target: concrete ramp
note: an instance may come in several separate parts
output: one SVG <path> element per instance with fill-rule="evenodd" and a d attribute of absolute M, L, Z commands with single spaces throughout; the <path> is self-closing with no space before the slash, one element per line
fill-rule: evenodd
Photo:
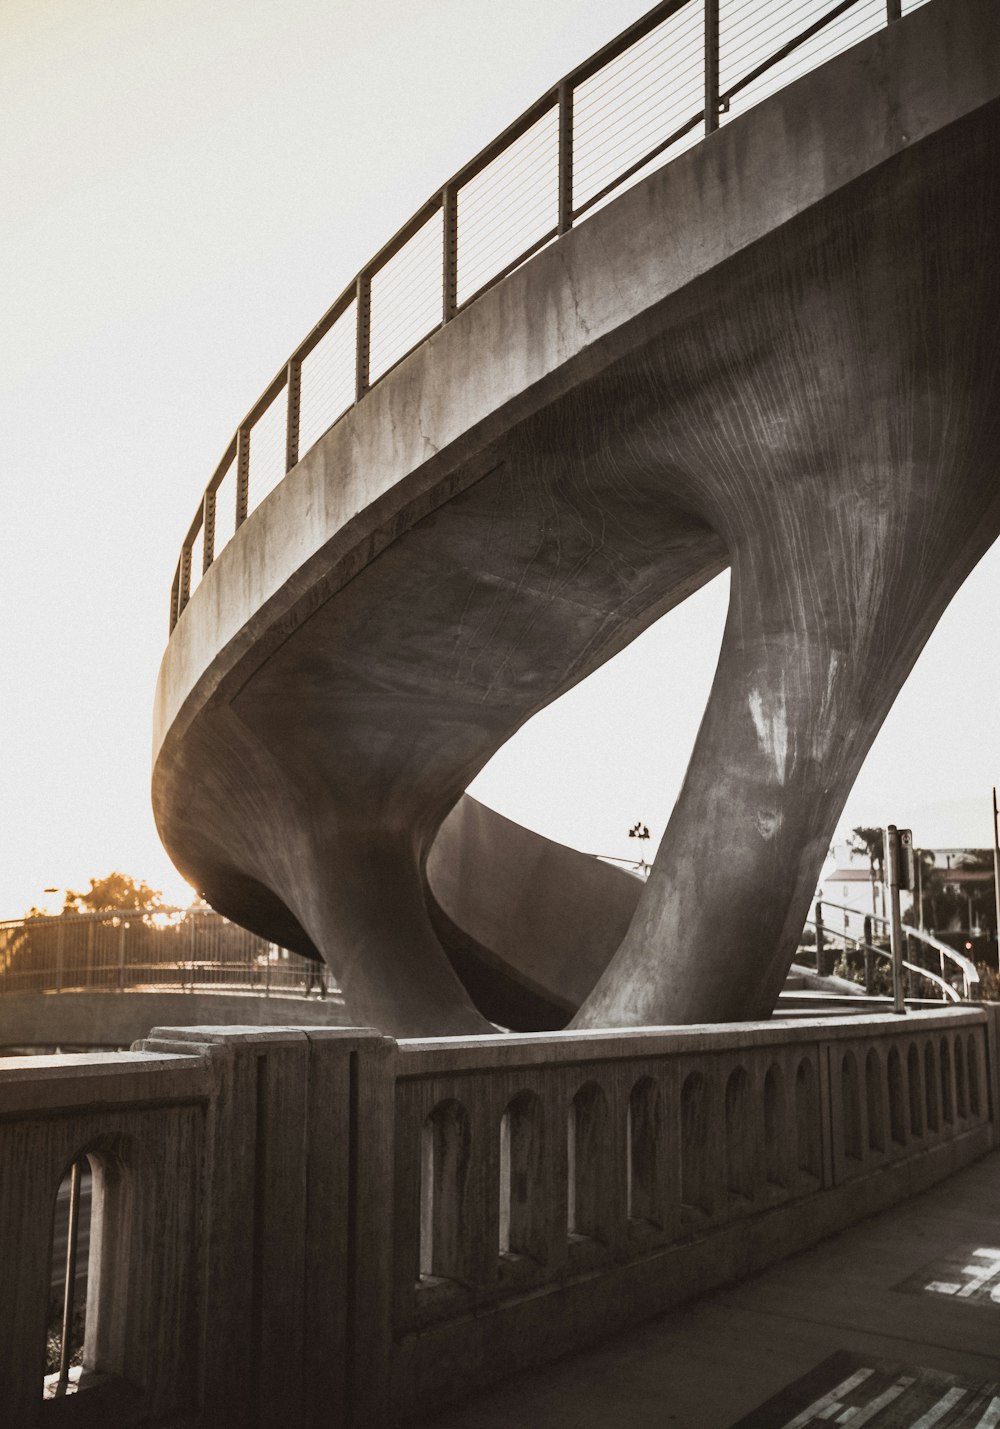
<path fill-rule="evenodd" d="M 942 610 L 1000 530 L 1000 263 L 1000 24 L 987 0 L 934 0 L 723 127 L 553 242 L 455 315 L 362 397 L 300 460 L 209 567 L 170 635 L 157 690 L 153 800 L 160 832 L 177 865 L 226 916 L 331 964 L 354 1018 L 402 1036 L 486 1031 L 499 1006 L 510 1025 L 554 1025 L 582 995 L 576 1026 L 711 1022 L 768 1016 L 784 983 L 832 831 L 869 746 Z M 626 928 L 628 890 L 581 866 L 463 807 L 445 824 L 478 770 L 528 720 L 729 564 L 732 602 L 715 681 L 678 805 Z M 553 882 L 546 899 L 524 900 L 507 877 L 513 867 Z"/>

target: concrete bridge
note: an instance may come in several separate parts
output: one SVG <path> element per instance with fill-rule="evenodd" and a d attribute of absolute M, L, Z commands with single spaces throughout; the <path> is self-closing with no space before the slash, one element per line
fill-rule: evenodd
<path fill-rule="evenodd" d="M 178 866 L 225 915 L 332 967 L 354 1017 L 399 1036 L 489 1031 L 489 1018 L 517 1027 L 671 1024 L 767 1017 L 780 991 L 841 806 L 889 707 L 950 597 L 999 532 L 1000 176 L 1000 26 L 991 0 L 937 0 L 900 19 L 892 3 L 861 42 L 741 113 L 755 70 L 727 69 L 728 39 L 710 2 L 695 98 L 623 173 L 632 186 L 581 189 L 588 94 L 643 44 L 704 13 L 699 5 L 665 4 L 566 79 L 440 191 L 354 281 L 243 420 L 207 490 L 181 552 L 156 703 L 154 802 L 160 834 Z M 624 917 L 607 874 L 462 805 L 467 783 L 525 721 L 729 564 L 732 598 L 717 674 L 679 801 L 636 907 Z M 524 242 L 508 230 L 509 190 L 488 225 L 501 255 L 478 289 L 466 231 L 485 181 L 543 152 L 550 204 Z M 309 405 L 313 367 L 347 333 L 352 405 L 329 428 Z M 425 329 L 393 328 L 392 292 L 417 302 L 414 273 L 426 259 L 434 274 Z M 463 869 L 504 866 L 510 922 L 491 921 Z M 266 432 L 280 431 L 281 460 L 269 496 L 249 510 L 265 483 Z M 801 55 L 825 32 L 819 22 L 783 47 Z M 217 530 L 227 512 L 235 534 L 216 555 Z"/>

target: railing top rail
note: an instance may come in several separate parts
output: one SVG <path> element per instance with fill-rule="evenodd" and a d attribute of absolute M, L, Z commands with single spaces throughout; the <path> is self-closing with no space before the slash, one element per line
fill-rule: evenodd
<path fill-rule="evenodd" d="M 904 1020 L 890 1013 L 872 1012 L 850 1017 L 774 1019 L 767 1022 L 534 1033 L 427 1039 L 402 1039 L 398 1041 L 399 1076 L 407 1077 L 459 1072 L 477 1072 L 492 1068 L 521 1067 L 629 1059 L 647 1056 L 684 1056 L 793 1045 L 814 1046 L 818 1035 L 827 1040 L 910 1035 L 927 1024 L 944 1027 L 985 1022 L 987 1015 L 978 1005 L 964 1005 L 912 1010 Z"/>
<path fill-rule="evenodd" d="M 48 925 L 57 926 L 67 926 L 82 922 L 107 922 L 114 919 L 125 920 L 152 919 L 162 915 L 167 917 L 184 919 L 203 916 L 218 918 L 223 917 L 212 908 L 179 908 L 166 905 L 151 909 L 140 908 L 73 911 L 51 915 L 47 914 L 35 916 L 26 915 L 19 918 L 0 920 L 0 931 L 25 925 L 35 928 Z"/>

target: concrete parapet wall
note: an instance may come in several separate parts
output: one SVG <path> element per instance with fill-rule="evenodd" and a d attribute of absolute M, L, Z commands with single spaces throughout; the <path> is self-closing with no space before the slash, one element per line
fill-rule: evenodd
<path fill-rule="evenodd" d="M 950 1011 L 792 1023 L 396 1042 L 368 1029 L 160 1028 L 130 1054 L 0 1060 L 0 1422 L 25 1427 L 53 1423 L 66 1406 L 41 1400 L 54 1197 L 68 1165 L 86 1153 L 95 1171 L 84 1387 L 74 1409 L 83 1422 L 201 1426 L 377 1426 L 433 1408 L 499 1375 L 546 1360 L 779 1258 L 941 1179 L 997 1144 L 998 1009 L 969 1006 Z"/>
<path fill-rule="evenodd" d="M 146 993 L 70 991 L 8 994 L 0 998 L 0 1049 L 40 1047 L 53 1048 L 121 1049 L 146 1036 L 154 1025 L 191 1024 L 274 1026 L 344 1026 L 349 1020 L 341 1001 L 335 994 L 325 999 L 248 993 L 150 992 Z"/>

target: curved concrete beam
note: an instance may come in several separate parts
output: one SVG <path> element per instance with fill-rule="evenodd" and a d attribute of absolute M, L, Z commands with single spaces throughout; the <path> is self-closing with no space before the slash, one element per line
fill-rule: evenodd
<path fill-rule="evenodd" d="M 579 1015 L 580 1024 L 755 1017 L 769 1012 L 787 970 L 829 835 L 863 756 L 941 609 L 1000 528 L 995 387 L 1000 309 L 992 250 L 1000 212 L 994 156 L 1000 133 L 1000 43 L 992 6 L 981 0 L 938 0 L 779 94 L 649 178 L 513 274 L 417 350 L 329 432 L 247 522 L 208 573 L 172 633 L 158 684 L 153 803 L 163 838 L 179 866 L 225 914 L 331 962 L 354 1014 L 399 1035 L 477 1030 L 485 1025 L 446 958 L 428 909 L 426 866 L 441 822 L 485 761 L 519 726 L 732 560 L 733 597 L 718 675 L 681 798 L 622 948 Z M 534 948 L 540 986 L 558 982 L 550 949 Z"/>

